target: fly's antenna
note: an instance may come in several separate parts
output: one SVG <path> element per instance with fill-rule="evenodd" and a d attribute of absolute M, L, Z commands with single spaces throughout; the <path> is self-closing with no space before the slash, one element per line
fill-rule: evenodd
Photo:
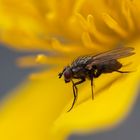
<path fill-rule="evenodd" d="M 58 74 L 59 78 L 61 78 L 63 74 L 66 69 L 65 67 L 62 72 Z"/>
<path fill-rule="evenodd" d="M 63 72 L 62 72 L 58 74 L 59 78 L 61 78 L 63 74 Z"/>

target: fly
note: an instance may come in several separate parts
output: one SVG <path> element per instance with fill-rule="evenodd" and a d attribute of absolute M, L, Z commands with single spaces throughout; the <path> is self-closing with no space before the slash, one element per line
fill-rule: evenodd
<path fill-rule="evenodd" d="M 95 55 L 88 55 L 79 57 L 75 60 L 69 65 L 65 67 L 61 73 L 59 73 L 59 77 L 60 79 L 63 75 L 64 77 L 65 83 L 72 82 L 72 84 L 74 99 L 71 107 L 68 111 L 68 112 L 73 108 L 75 103 L 78 96 L 78 90 L 77 85 L 81 84 L 82 83 L 88 79 L 91 81 L 91 85 L 92 99 L 94 99 L 93 86 L 93 80 L 94 78 L 98 78 L 102 73 L 110 73 L 114 72 L 125 73 L 129 73 L 129 71 L 122 71 L 118 70 L 123 66 L 118 60 L 119 59 L 127 57 L 136 54 L 132 51 L 134 51 L 134 48 L 128 47 L 120 47 L 122 48 L 118 48 L 108 51 Z M 73 79 L 79 79 L 79 81 L 78 82 L 74 82 Z"/>

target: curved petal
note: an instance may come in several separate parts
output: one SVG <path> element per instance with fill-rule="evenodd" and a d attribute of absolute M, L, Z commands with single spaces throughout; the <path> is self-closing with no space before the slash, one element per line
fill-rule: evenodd
<path fill-rule="evenodd" d="M 25 82 L 25 84 L 18 89 L 12 93 L 11 92 L 10 97 L 8 97 L 3 101 L 0 113 L 0 130 L 1 132 L 0 139 L 7 140 L 26 140 L 40 140 L 38 139 L 44 140 L 49 139 L 48 137 L 49 129 L 52 125 L 52 123 L 58 116 L 61 112 L 63 108 L 68 101 L 72 95 L 73 94 L 69 94 L 71 91 L 71 86 L 66 86 L 63 81 L 58 78 L 57 73 L 52 72 L 48 73 L 48 75 L 45 80 L 37 80 Z"/>
<path fill-rule="evenodd" d="M 140 47 L 139 49 L 140 40 L 138 39 L 133 42 L 129 43 L 129 45 L 135 47 L 136 54 L 128 59 L 124 59 L 124 63 L 125 61 L 127 65 L 129 61 L 133 63 L 124 69 L 128 70 L 133 67 L 133 72 L 128 74 L 112 73 L 113 74 L 104 75 L 94 80 L 94 82 L 95 88 L 94 86 L 95 98 L 93 102 L 91 99 L 91 94 L 90 83 L 89 83 L 84 86 L 84 85 L 79 88 L 79 98 L 76 104 L 74 109 L 70 112 L 66 114 L 66 110 L 71 104 L 72 103 L 67 104 L 63 111 L 63 112 L 56 120 L 53 127 L 51 129 L 51 133 L 52 139 L 62 140 L 66 138 L 69 134 L 74 133 L 76 133 L 94 131 L 94 132 L 100 129 L 105 128 L 111 127 L 118 123 L 119 122 L 127 115 L 131 108 L 133 104 L 136 97 L 138 88 L 138 84 L 140 81 L 140 69 L 139 62 Z"/>
<path fill-rule="evenodd" d="M 25 84 L 17 90 L 3 102 L 0 114 L 0 129 L 1 133 L 0 138 L 7 140 L 11 139 L 18 140 L 39 140 L 37 139 L 46 140 L 44 139 L 53 140 L 64 140 L 70 133 L 77 132 L 96 130 L 101 128 L 110 127 L 119 122 L 128 112 L 136 96 L 136 91 L 140 76 L 139 57 L 140 52 L 139 43 L 139 39 L 127 45 L 136 48 L 136 55 L 121 61 L 128 62 L 132 57 L 133 67 L 138 68 L 135 72 L 123 75 L 118 73 L 113 73 L 107 76 L 105 74 L 96 80 L 95 78 L 95 99 L 93 102 L 90 98 L 90 83 L 79 86 L 79 98 L 74 108 L 71 112 L 67 113 L 67 111 L 71 105 L 72 99 L 73 98 L 72 94 L 71 86 L 64 84 L 63 80 L 58 79 L 56 71 L 48 73 L 48 75 L 44 72 L 45 78 L 32 81 L 25 82 Z M 22 45 L 33 49 L 33 50 L 42 48 L 42 49 L 46 50 L 46 45 L 53 45 L 49 48 L 58 51 L 77 53 L 77 56 L 79 51 L 74 51 L 75 47 L 71 48 L 70 46 L 77 46 L 84 54 L 88 48 L 92 47 L 94 43 L 89 33 L 84 31 L 82 35 L 83 42 L 88 46 L 83 49 L 78 47 L 81 42 L 78 35 L 82 33 L 81 28 L 76 29 L 78 24 L 74 16 L 69 19 L 71 15 L 71 8 L 73 8 L 74 1 L 68 2 L 61 0 L 62 3 L 57 5 L 55 0 L 48 6 L 47 13 L 43 9 L 45 1 L 43 0 L 39 7 L 32 5 L 32 1 L 27 2 L 25 5 L 21 5 L 16 9 L 8 9 L 13 12 L 11 17 L 12 19 L 5 15 L 5 6 L 1 8 L 2 12 L 0 13 L 2 20 L 1 26 L 7 32 L 2 32 L 0 37 L 2 41 L 6 42 L 15 46 Z M 127 2 L 127 0 L 123 0 L 123 3 L 119 0 L 113 3 L 109 0 L 88 1 L 82 0 L 74 10 L 75 13 L 79 12 L 82 16 L 81 21 L 83 21 L 85 29 L 90 28 L 95 24 L 92 22 L 94 16 L 96 21 L 94 31 L 98 30 L 110 36 L 114 35 L 116 38 L 110 46 L 117 43 L 123 39 L 123 43 L 130 42 L 130 37 L 134 38 L 137 36 L 132 36 L 132 32 L 129 33 L 126 29 L 129 28 L 129 31 L 134 31 L 136 27 L 135 28 L 136 17 L 134 16 L 135 10 L 131 10 L 131 8 Z M 71 32 L 66 33 L 71 30 L 72 26 L 75 28 L 71 31 L 76 31 L 77 40 L 67 48 L 64 47 L 67 40 L 68 36 L 72 36 Z M 42 35 L 46 34 L 50 36 L 56 32 L 55 36 L 59 35 L 57 38 L 61 39 L 64 35 L 64 46 L 58 41 L 53 41 L 48 37 L 42 40 Z M 58 14 L 60 16 L 62 13 L 62 9 L 58 10 L 61 4 L 65 7 L 66 6 L 69 10 L 64 15 L 64 19 L 60 17 L 54 17 Z M 20 7 L 25 10 L 26 12 L 23 12 L 23 19 L 22 21 L 21 14 L 16 11 L 20 11 Z M 104 36 L 99 34 L 95 36 L 97 40 Z M 14 19 L 18 19 L 16 25 L 18 25 L 16 30 Z M 119 10 L 113 10 L 114 3 L 117 9 L 119 6 Z M 65 23 L 65 27 L 62 23 L 68 18 L 68 19 Z M 31 24 L 25 24 L 28 19 Z M 13 4 L 20 1 L 13 0 Z M 29 11 L 26 10 L 26 5 L 29 9 Z M 55 29 L 48 28 L 55 26 Z M 50 26 L 45 27 L 45 23 Z M 116 36 L 115 32 L 121 36 Z M 41 34 L 41 39 L 37 36 Z M 30 76 L 34 79 L 35 75 Z M 66 28 L 71 26 L 70 30 Z M 18 42 L 16 37 L 19 37 Z M 98 28 L 96 29 L 97 24 L 98 24 Z M 68 6 L 70 2 L 70 8 Z M 102 44 L 107 41 L 103 41 Z M 109 44 L 109 40 L 108 42 L 105 44 Z M 36 45 L 41 47 L 35 47 Z M 67 41 L 74 39 L 72 38 Z M 87 20 L 83 20 L 87 18 Z M 53 23 L 51 27 L 51 23 Z"/>
<path fill-rule="evenodd" d="M 137 94 L 138 85 L 140 78 L 140 67 L 139 67 L 136 72 L 121 76 L 117 74 L 113 74 L 106 77 L 106 75 L 101 77 L 96 81 L 95 79 L 95 93 L 96 93 L 94 101 L 91 100 L 91 95 L 87 94 L 91 92 L 89 87 L 90 83 L 81 90 L 79 92 L 79 97 L 78 102 L 76 106 L 71 112 L 67 113 L 66 114 L 66 110 L 61 114 L 55 122 L 53 127 L 52 128 L 51 135 L 54 139 L 61 140 L 65 139 L 68 135 L 72 133 L 76 133 L 94 131 L 94 132 L 102 128 L 112 127 L 113 126 L 124 118 L 129 111 L 132 106 Z M 88 100 L 84 100 L 84 102 L 83 103 L 83 99 L 85 99 L 85 95 L 86 96 Z M 107 84 L 108 82 L 108 86 L 104 87 L 102 86 Z M 110 79 L 117 79 L 112 81 Z M 67 109 L 68 107 L 70 105 L 67 105 Z M 89 101 L 89 97 L 90 95 L 90 99 Z"/>
<path fill-rule="evenodd" d="M 138 84 L 140 77 L 140 67 L 138 67 L 138 60 L 140 51 L 138 47 L 140 41 L 138 40 L 132 45 L 136 47 L 136 55 L 131 58 L 132 60 L 137 62 L 133 65 L 137 67 L 137 71 L 127 74 L 114 73 L 102 76 L 94 80 L 95 88 L 95 99 L 93 102 L 91 99 L 91 91 L 89 82 L 79 86 L 79 97 L 76 104 L 74 108 L 71 112 L 67 113 L 67 110 L 70 108 L 73 98 L 71 86 L 70 84 L 65 84 L 63 80 L 58 79 L 56 70 L 54 71 L 48 72 L 48 76 L 46 73 L 44 79 L 39 79 L 28 82 L 17 90 L 9 97 L 3 102 L 3 106 L 0 113 L 0 129 L 1 133 L 0 138 L 7 140 L 12 139 L 16 140 L 21 139 L 33 140 L 37 139 L 62 140 L 72 133 L 77 132 L 96 131 L 102 128 L 110 127 L 118 122 L 124 118 L 128 112 L 133 103 L 133 102 L 136 97 L 137 84 Z"/>
<path fill-rule="evenodd" d="M 96 94 L 94 102 L 89 99 L 90 95 L 90 91 L 89 84 L 81 88 L 78 102 L 75 108 L 71 112 L 67 113 L 67 109 L 68 109 L 71 103 L 67 105 L 67 104 L 72 97 L 71 92 L 71 87 L 64 84 L 63 80 L 59 80 L 54 72 L 49 73 L 45 80 L 40 80 L 29 82 L 10 96 L 12 98 L 6 99 L 0 114 L 0 129 L 1 133 L 0 138 L 5 140 L 14 139 L 28 139 L 32 140 L 37 139 L 54 139 L 61 140 L 69 134 L 75 132 L 86 130 L 97 129 L 107 126 L 111 126 L 118 121 L 124 117 L 128 111 L 135 97 L 136 92 L 135 90 L 140 77 L 140 68 L 136 72 L 132 73 L 122 76 L 119 74 L 114 73 L 107 76 L 105 75 L 95 81 L 97 87 L 95 87 L 95 92 L 101 94 Z M 114 83 L 110 86 L 106 86 L 111 84 L 112 81 Z M 111 81 L 116 78 L 118 80 Z"/>

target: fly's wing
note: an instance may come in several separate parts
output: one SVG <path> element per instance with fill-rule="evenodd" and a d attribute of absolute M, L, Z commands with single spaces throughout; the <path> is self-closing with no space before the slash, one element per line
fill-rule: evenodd
<path fill-rule="evenodd" d="M 92 57 L 92 59 L 89 64 L 88 63 L 86 67 L 89 69 L 91 69 L 93 65 L 97 65 L 97 64 L 101 63 L 115 59 L 119 59 L 130 56 L 136 53 L 132 52 L 134 51 L 134 48 L 128 47 L 121 47 L 123 48 L 118 48 L 102 53 L 98 54 Z"/>

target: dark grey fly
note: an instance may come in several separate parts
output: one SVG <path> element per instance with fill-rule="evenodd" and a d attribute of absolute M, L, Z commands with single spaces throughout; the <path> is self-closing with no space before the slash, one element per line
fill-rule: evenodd
<path fill-rule="evenodd" d="M 59 78 L 61 78 L 63 74 L 64 76 L 65 83 L 67 83 L 71 81 L 73 84 L 73 89 L 74 99 L 71 108 L 70 107 L 69 112 L 73 107 L 77 98 L 78 94 L 78 92 L 77 85 L 78 85 L 82 83 L 87 79 L 88 79 L 92 82 L 91 83 L 92 99 L 94 99 L 93 88 L 93 78 L 95 78 L 99 77 L 102 73 L 109 73 L 116 72 L 123 73 L 127 73 L 130 71 L 122 71 L 118 70 L 122 67 L 122 64 L 116 59 L 119 59 L 130 56 L 134 54 L 134 48 L 128 47 L 120 47 L 122 48 L 118 48 L 105 52 L 95 55 L 91 55 L 83 56 L 79 57 L 75 60 L 69 66 L 65 67 L 61 73 L 59 73 Z M 73 79 L 79 79 L 79 81 L 74 83 Z"/>

